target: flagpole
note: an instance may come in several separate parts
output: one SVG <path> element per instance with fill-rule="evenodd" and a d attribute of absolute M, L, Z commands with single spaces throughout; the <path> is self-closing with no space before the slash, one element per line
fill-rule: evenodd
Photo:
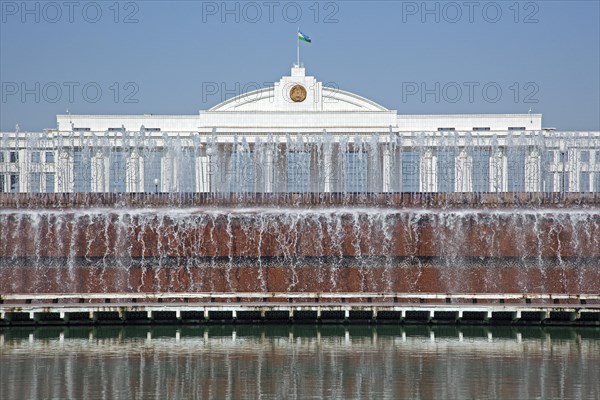
<path fill-rule="evenodd" d="M 298 26 L 298 31 L 296 36 L 297 48 L 297 67 L 300 67 L 300 41 L 298 36 L 299 34 L 299 28 Z"/>

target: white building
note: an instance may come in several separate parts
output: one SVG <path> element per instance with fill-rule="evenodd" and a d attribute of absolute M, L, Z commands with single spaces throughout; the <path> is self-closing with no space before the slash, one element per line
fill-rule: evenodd
<path fill-rule="evenodd" d="M 542 129 L 541 114 L 443 115 L 401 115 L 359 95 L 325 86 L 296 65 L 291 72 L 272 87 L 245 93 L 195 115 L 57 115 L 57 128 L 40 133 L 0 133 L 0 191 L 27 192 L 300 192 L 409 192 L 600 191 L 600 132 L 558 132 Z"/>

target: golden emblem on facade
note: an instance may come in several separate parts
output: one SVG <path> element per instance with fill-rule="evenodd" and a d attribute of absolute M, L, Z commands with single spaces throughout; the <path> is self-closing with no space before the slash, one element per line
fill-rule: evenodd
<path fill-rule="evenodd" d="M 302 102 L 306 99 L 307 93 L 306 89 L 301 85 L 298 84 L 293 86 L 290 91 L 290 98 L 295 102 Z"/>

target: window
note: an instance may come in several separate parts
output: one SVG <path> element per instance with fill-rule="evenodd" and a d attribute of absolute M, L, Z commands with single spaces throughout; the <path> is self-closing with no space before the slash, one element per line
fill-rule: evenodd
<path fill-rule="evenodd" d="M 525 192 L 525 171 L 526 149 L 516 149 L 511 149 L 507 154 L 507 190 L 510 192 Z"/>
<path fill-rule="evenodd" d="M 437 158 L 437 188 L 438 192 L 454 192 L 455 188 L 455 151 L 452 149 L 444 149 L 438 151 Z"/>
<path fill-rule="evenodd" d="M 594 186 L 595 192 L 600 193 L 600 172 L 596 172 L 594 181 L 595 185 Z"/>
<path fill-rule="evenodd" d="M 120 128 L 108 128 L 108 131 L 111 132 L 118 132 L 124 130 L 122 127 Z"/>
<path fill-rule="evenodd" d="M 554 178 L 555 174 L 553 172 L 547 171 L 543 174 L 543 192 L 545 192 L 550 193 L 555 191 L 554 188 Z"/>
<path fill-rule="evenodd" d="M 32 193 L 40 193 L 41 191 L 41 173 L 36 172 L 34 173 L 30 173 L 29 176 L 29 192 Z"/>
<path fill-rule="evenodd" d="M 559 172 L 559 191 L 562 192 L 569 192 L 569 180 L 570 176 L 568 171 L 561 171 L 563 172 Z"/>
<path fill-rule="evenodd" d="M 420 189 L 420 154 L 415 151 L 402 151 L 402 192 L 418 192 Z"/>
<path fill-rule="evenodd" d="M 546 193 L 554 192 L 554 174 L 552 171 L 552 165 L 555 160 L 555 150 L 546 150 L 542 153 L 541 176 L 542 192 L 548 192 Z"/>
<path fill-rule="evenodd" d="M 579 191 L 582 192 L 590 192 L 590 173 L 588 172 L 582 172 L 584 171 L 580 172 L 579 185 Z"/>
<path fill-rule="evenodd" d="M 55 174 L 53 173 L 46 173 L 45 176 L 45 192 L 50 193 L 56 192 L 55 191 Z"/>
<path fill-rule="evenodd" d="M 345 154 L 345 167 L 346 169 L 344 175 L 344 190 L 347 192 L 364 192 L 368 191 L 367 174 L 367 154 L 363 152 L 349 152 Z"/>
<path fill-rule="evenodd" d="M 9 159 L 10 163 L 17 163 L 19 158 L 18 156 L 18 152 L 16 151 L 11 151 L 9 154 Z"/>
<path fill-rule="evenodd" d="M 5 191 L 5 176 L 4 174 L 0 174 L 0 193 L 6 192 Z"/>
<path fill-rule="evenodd" d="M 73 131 L 76 132 L 86 132 L 91 131 L 91 128 L 73 128 Z"/>
<path fill-rule="evenodd" d="M 109 192 L 114 193 L 124 193 L 126 190 L 126 156 L 124 152 L 120 149 L 114 149 L 110 152 L 109 159 Z"/>
<path fill-rule="evenodd" d="M 179 191 L 183 193 L 190 193 L 196 191 L 196 154 L 191 148 L 183 150 L 179 159 Z"/>
<path fill-rule="evenodd" d="M 541 175 L 542 192 L 548 192 L 546 193 L 554 192 L 554 174 L 552 171 L 552 165 L 555 160 L 555 154 L 554 150 L 547 150 L 542 153 L 543 155 L 542 160 L 541 171 Z"/>
<path fill-rule="evenodd" d="M 562 151 L 558 154 L 560 154 L 560 161 L 561 163 L 565 163 L 569 161 L 569 155 L 568 151 Z"/>
<path fill-rule="evenodd" d="M 151 151 L 144 152 L 144 188 L 145 192 L 150 192 L 161 191 L 161 174 L 162 152 L 158 150 Z"/>
<path fill-rule="evenodd" d="M 473 127 L 472 130 L 475 131 L 490 131 L 490 127 Z"/>
<path fill-rule="evenodd" d="M 580 154 L 580 161 L 583 162 L 589 162 L 590 160 L 590 152 L 587 150 L 582 150 Z"/>
<path fill-rule="evenodd" d="M 444 127 L 440 128 L 437 128 L 438 131 L 455 131 L 455 128 L 453 127 L 442 128 Z"/>
<path fill-rule="evenodd" d="M 143 131 L 150 132 L 160 132 L 161 130 L 161 128 L 148 128 L 144 127 L 143 130 Z M 112 131 L 120 131 L 125 129 L 123 128 L 110 128 L 107 130 Z"/>
<path fill-rule="evenodd" d="M 600 150 L 596 150 L 595 155 L 595 157 L 596 163 L 600 164 Z"/>
<path fill-rule="evenodd" d="M 40 163 L 41 161 L 41 152 L 39 151 L 35 151 L 31 152 L 31 162 L 34 163 Z"/>
<path fill-rule="evenodd" d="M 4 158 L 4 152 L 2 151 L 0 151 L 0 163 L 3 163 L 5 161 Z"/>
<path fill-rule="evenodd" d="M 254 160 L 254 153 L 250 152 L 236 152 L 232 154 L 233 177 L 230 182 L 231 192 L 253 192 L 256 178 Z"/>
<path fill-rule="evenodd" d="M 527 129 L 524 127 L 508 127 L 508 130 L 511 131 L 524 131 Z"/>
<path fill-rule="evenodd" d="M 310 154 L 307 152 L 289 152 L 287 155 L 287 176 L 288 180 L 287 185 L 287 191 L 290 192 L 301 193 L 309 191 L 310 163 Z"/>
<path fill-rule="evenodd" d="M 74 165 L 74 192 L 91 192 L 91 158 L 88 150 L 84 152 L 80 149 L 74 151 L 74 155 L 73 159 Z"/>
<path fill-rule="evenodd" d="M 489 175 L 490 167 L 491 150 L 488 148 L 477 148 L 473 150 L 472 157 L 472 187 L 474 192 L 490 192 L 490 179 Z"/>
<path fill-rule="evenodd" d="M 52 164 L 55 162 L 54 157 L 54 152 L 50 151 L 49 151 L 45 153 L 45 159 L 46 163 L 51 164 Z"/>
<path fill-rule="evenodd" d="M 19 175 L 13 174 L 11 174 L 10 177 L 10 186 L 9 188 L 11 193 L 16 193 L 20 191 L 19 179 Z"/>

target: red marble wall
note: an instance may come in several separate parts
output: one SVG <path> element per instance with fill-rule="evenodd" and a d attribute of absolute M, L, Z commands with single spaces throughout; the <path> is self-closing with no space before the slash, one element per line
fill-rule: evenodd
<path fill-rule="evenodd" d="M 37 203 L 28 208 L 5 208 L 0 211 L 0 293 L 31 292 L 180 291 L 289 291 L 516 292 L 597 293 L 600 289 L 600 211 L 594 207 L 576 205 L 572 199 L 569 208 L 561 209 L 545 206 L 523 208 L 505 203 L 493 210 L 459 208 L 460 198 L 453 199 L 454 207 L 439 207 L 442 195 L 425 199 L 439 206 L 426 208 L 342 206 L 315 207 L 279 199 L 277 205 L 290 208 L 260 207 L 244 211 L 234 206 L 173 208 L 160 203 L 157 209 L 129 207 L 95 208 L 80 199 L 63 209 L 51 209 Z"/>

